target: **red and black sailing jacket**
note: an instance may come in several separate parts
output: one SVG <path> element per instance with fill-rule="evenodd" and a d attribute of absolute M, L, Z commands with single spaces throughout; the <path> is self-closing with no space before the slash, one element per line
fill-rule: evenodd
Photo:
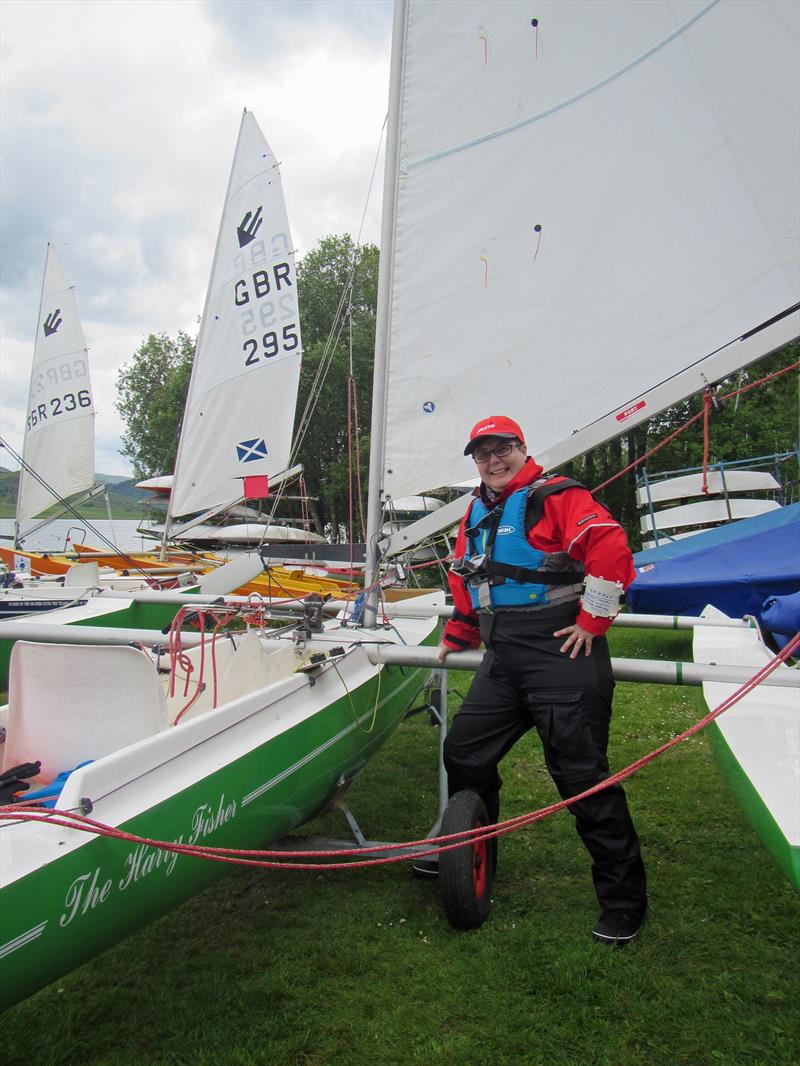
<path fill-rule="evenodd" d="M 547 553 L 564 552 L 571 559 L 583 565 L 586 573 L 607 580 L 620 582 L 626 590 L 636 576 L 632 556 L 624 530 L 603 506 L 597 502 L 587 489 L 575 486 L 549 495 L 544 499 L 542 514 L 526 535 L 531 547 Z M 450 571 L 449 580 L 454 606 L 453 614 L 445 626 L 443 643 L 454 650 L 475 649 L 480 643 L 477 612 L 473 609 L 471 596 L 461 576 Z M 501 504 L 513 493 L 543 477 L 543 469 L 530 456 L 525 464 L 499 497 L 489 502 L 482 484 L 475 494 L 482 493 L 484 504 L 495 507 Z M 598 636 L 606 633 L 611 624 L 611 619 L 594 617 L 580 608 L 576 620 L 581 627 Z M 466 532 L 469 510 L 460 525 L 455 547 L 455 558 L 462 558 L 468 551 Z M 548 483 L 566 481 L 566 478 L 554 477 Z"/>

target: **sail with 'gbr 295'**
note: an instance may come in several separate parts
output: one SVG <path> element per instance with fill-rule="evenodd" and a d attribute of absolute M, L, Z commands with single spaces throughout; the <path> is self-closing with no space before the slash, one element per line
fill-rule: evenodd
<path fill-rule="evenodd" d="M 187 515 L 214 508 L 221 510 L 244 497 L 246 479 L 267 479 L 286 469 L 289 458 L 302 351 L 294 253 L 281 184 L 279 166 L 252 113 L 245 110 L 242 119 L 222 217 L 199 336 L 176 463 L 170 507 L 171 516 Z"/>

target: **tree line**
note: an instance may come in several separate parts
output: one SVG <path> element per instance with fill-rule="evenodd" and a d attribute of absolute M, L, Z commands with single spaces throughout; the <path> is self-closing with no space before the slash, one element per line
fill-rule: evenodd
<path fill-rule="evenodd" d="M 379 253 L 374 244 L 355 247 L 350 235 L 325 236 L 298 264 L 297 277 L 303 352 L 295 432 L 326 351 L 330 359 L 323 400 L 317 405 L 303 437 L 297 460 L 303 465 L 310 518 L 316 530 L 335 539 L 362 539 L 356 506 L 351 530 L 349 485 L 348 404 L 352 418 L 353 389 L 357 401 L 360 472 L 364 493 L 367 482 Z M 196 340 L 183 331 L 174 339 L 163 333 L 149 335 L 118 374 L 116 406 L 125 424 L 121 451 L 130 459 L 137 479 L 173 472 Z M 798 381 L 796 373 L 787 373 L 712 412 L 710 426 L 710 460 L 725 462 L 795 449 L 798 441 Z M 693 396 L 568 464 L 563 470 L 590 488 L 598 485 L 657 445 L 702 408 L 702 396 Z M 697 423 L 645 462 L 649 473 L 701 465 L 703 454 L 702 422 Z M 600 497 L 624 525 L 634 550 L 641 545 L 635 495 L 636 472 L 630 471 L 603 490 Z M 720 383 L 719 394 L 731 391 L 799 360 L 800 344 L 795 342 Z M 352 271 L 352 294 L 347 303 L 349 316 L 331 343 L 330 332 Z M 300 519 L 300 504 L 286 501 L 280 514 L 291 521 Z M 783 472 L 796 491 L 798 473 L 796 461 Z"/>

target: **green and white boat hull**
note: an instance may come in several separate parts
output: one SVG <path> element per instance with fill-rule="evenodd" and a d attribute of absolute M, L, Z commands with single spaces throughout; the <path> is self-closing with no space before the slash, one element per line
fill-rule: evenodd
<path fill-rule="evenodd" d="M 85 602 L 72 607 L 63 607 L 47 612 L 33 614 L 14 620 L 15 625 L 46 623 L 62 625 L 95 626 L 124 629 L 161 629 L 171 623 L 180 607 L 173 602 L 138 602 L 133 598 L 106 598 L 101 595 L 89 595 Z M 10 657 L 14 641 L 3 636 L 0 640 L 0 691 L 6 691 L 8 687 Z"/>
<path fill-rule="evenodd" d="M 304 655 L 328 650 L 337 642 L 346 652 L 311 673 L 292 671 L 262 688 L 254 689 L 92 762 L 70 776 L 58 802 L 58 809 L 77 809 L 85 796 L 92 801 L 91 818 L 152 839 L 237 848 L 262 848 L 321 811 L 354 778 L 397 725 L 425 679 L 426 670 L 371 666 L 361 642 L 387 639 L 417 644 L 436 642 L 438 617 L 397 621 L 391 632 L 342 629 L 337 622 L 326 623 L 325 632 L 304 645 Z M 0 821 L 0 1008 L 37 990 L 198 892 L 227 869 L 227 865 L 36 822 Z M 102 662 L 109 650 L 136 656 L 132 649 L 89 648 Z M 14 707 L 0 723 L 14 730 Z M 439 606 L 442 594 L 424 598 Z M 279 642 L 263 640 L 268 650 Z"/>
<path fill-rule="evenodd" d="M 768 851 L 791 883 L 800 891 L 800 701 L 794 689 L 760 686 L 744 697 L 711 724 L 709 732 L 713 749 L 731 790 Z M 697 663 L 730 664 L 746 668 L 754 675 L 773 655 L 761 641 L 757 630 L 699 627 L 694 630 L 694 658 Z M 705 681 L 702 688 L 709 709 L 715 708 L 735 691 L 736 685 Z M 703 613 L 704 617 L 726 619 L 725 615 L 709 607 Z M 782 666 L 777 669 L 788 673 L 793 668 Z"/>

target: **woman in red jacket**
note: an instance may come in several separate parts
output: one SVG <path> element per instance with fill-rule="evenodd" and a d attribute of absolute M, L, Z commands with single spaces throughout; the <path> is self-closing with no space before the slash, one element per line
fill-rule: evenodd
<path fill-rule="evenodd" d="M 566 477 L 548 477 L 527 453 L 521 426 L 506 416 L 492 416 L 474 425 L 464 452 L 475 460 L 482 482 L 459 529 L 450 581 L 455 609 L 445 628 L 439 658 L 443 664 L 449 652 L 487 646 L 483 662 L 445 740 L 445 757 L 450 795 L 467 788 L 481 794 L 492 822 L 499 819 L 500 761 L 521 736 L 535 726 L 542 741 L 547 767 L 562 798 L 574 796 L 608 777 L 607 745 L 614 683 L 605 635 L 635 574 L 625 532 L 588 490 Z M 591 935 L 603 943 L 623 945 L 639 934 L 647 906 L 645 872 L 623 788 L 616 784 L 570 807 L 579 835 L 591 856 L 594 886 L 602 911 Z"/>

